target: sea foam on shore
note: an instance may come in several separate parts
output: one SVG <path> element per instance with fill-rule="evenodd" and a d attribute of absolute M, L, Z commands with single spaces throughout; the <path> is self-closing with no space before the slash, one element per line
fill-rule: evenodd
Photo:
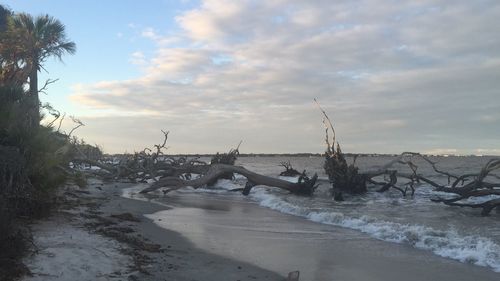
<path fill-rule="evenodd" d="M 404 224 L 381 220 L 365 215 L 358 217 L 351 217 L 338 212 L 326 211 L 322 212 L 306 207 L 292 204 L 273 194 L 262 188 L 255 188 L 251 194 L 252 198 L 256 200 L 261 206 L 273 209 L 284 213 L 303 217 L 315 222 L 348 228 L 360 231 L 380 240 L 397 243 L 405 243 L 417 248 L 431 251 L 440 256 L 449 258 L 463 262 L 492 268 L 495 272 L 500 272 L 500 246 L 490 239 L 484 237 L 473 235 L 461 235 L 456 231 L 452 229 L 446 230 L 437 230 L 427 226 L 408 224 Z"/>
<path fill-rule="evenodd" d="M 500 246 L 491 239 L 478 235 L 470 235 L 464 234 L 452 228 L 438 229 L 425 225 L 413 223 L 403 223 L 384 220 L 368 215 L 353 216 L 337 211 L 312 205 L 303 204 L 299 201 L 288 200 L 283 194 L 274 192 L 267 188 L 257 186 L 253 188 L 249 197 L 262 207 L 269 208 L 284 213 L 302 217 L 314 222 L 342 227 L 356 230 L 367 234 L 374 238 L 389 242 L 406 244 L 419 249 L 431 251 L 436 255 L 480 266 L 488 267 L 496 272 L 500 272 Z M 196 189 L 188 188 L 177 191 L 179 193 L 206 193 L 227 195 L 229 190 L 242 187 L 241 182 L 228 180 L 219 180 L 215 187 Z M 131 198 L 136 191 L 125 191 L 124 196 Z M 421 193 L 429 193 L 422 189 Z"/>

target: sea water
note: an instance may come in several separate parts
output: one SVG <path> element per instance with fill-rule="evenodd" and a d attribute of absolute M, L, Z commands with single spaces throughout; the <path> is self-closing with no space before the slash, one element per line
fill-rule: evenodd
<path fill-rule="evenodd" d="M 403 196 L 398 190 L 390 190 L 384 193 L 377 193 L 375 187 L 365 194 L 356 196 L 346 196 L 343 202 L 334 201 L 330 194 L 330 185 L 323 169 L 324 157 L 240 157 L 236 164 L 241 165 L 252 171 L 277 178 L 283 169 L 278 163 L 288 160 L 299 171 L 305 170 L 310 175 L 317 173 L 321 180 L 318 188 L 312 197 L 297 196 L 280 189 L 258 186 L 253 188 L 249 197 L 255 204 L 281 212 L 301 217 L 315 222 L 353 229 L 367 234 L 377 239 L 395 243 L 403 243 L 419 249 L 427 250 L 437 255 L 467 263 L 488 267 L 500 273 L 500 212 L 493 211 L 489 217 L 482 217 L 479 209 L 454 207 L 430 201 L 434 197 L 451 195 L 433 191 L 432 187 L 426 184 L 417 184 L 414 196 Z M 458 174 L 477 172 L 491 158 L 474 156 L 464 157 L 431 157 L 439 169 Z M 219 180 L 215 187 L 195 189 L 188 188 L 179 190 L 178 193 L 212 193 L 223 197 L 236 195 L 228 190 L 244 187 L 246 180 L 243 176 L 238 176 L 233 180 Z M 395 158 L 389 156 L 362 156 L 355 161 L 362 172 L 375 169 Z M 441 175 L 437 175 L 429 164 L 420 160 L 414 161 L 419 167 L 418 172 L 446 185 L 448 179 Z M 482 198 L 472 198 L 472 202 L 481 202 Z M 404 171 L 404 166 L 400 165 L 395 167 Z M 294 181 L 297 179 L 281 177 L 286 180 Z"/>

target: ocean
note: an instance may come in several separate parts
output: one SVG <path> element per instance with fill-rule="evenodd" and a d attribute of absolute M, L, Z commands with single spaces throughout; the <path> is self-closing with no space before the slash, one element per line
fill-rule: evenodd
<path fill-rule="evenodd" d="M 279 164 L 284 161 L 289 161 L 299 171 L 306 170 L 309 175 L 317 173 L 322 182 L 312 197 L 300 197 L 279 189 L 260 186 L 254 187 L 248 197 L 249 201 L 256 205 L 303 218 L 319 224 L 327 224 L 359 231 L 377 239 L 393 243 L 400 243 L 431 252 L 436 255 L 466 263 L 487 267 L 496 272 L 500 272 L 500 211 L 494 210 L 489 217 L 482 217 L 479 209 L 454 207 L 430 201 L 434 197 L 451 195 L 433 191 L 432 187 L 424 183 L 418 185 L 413 197 L 408 195 L 404 198 L 398 190 L 390 190 L 384 193 L 377 193 L 375 187 L 365 194 L 356 196 L 345 196 L 345 201 L 341 202 L 334 201 L 330 194 L 330 187 L 323 169 L 324 157 L 240 157 L 236 164 L 241 165 L 252 171 L 277 178 L 283 169 Z M 449 157 L 430 157 L 440 169 L 456 174 L 477 172 L 491 157 L 469 156 L 465 157 L 451 156 Z M 185 188 L 175 192 L 179 196 L 190 194 L 203 193 L 229 200 L 240 200 L 242 194 L 227 191 L 244 185 L 246 181 L 244 177 L 237 175 L 235 180 L 219 180 L 214 187 L 197 189 Z M 394 157 L 386 156 L 364 156 L 357 158 L 356 163 L 361 171 L 373 170 L 390 161 Z M 447 183 L 447 178 L 436 174 L 428 164 L 422 161 L 414 161 L 419 167 L 418 172 L 438 182 Z M 485 198 L 472 198 L 473 202 L 482 202 Z M 157 192 L 158 200 L 162 202 L 163 193 Z M 401 170 L 406 168 L 402 166 L 395 167 Z M 280 177 L 292 181 L 297 179 Z M 348 158 L 348 162 L 353 160 Z"/>

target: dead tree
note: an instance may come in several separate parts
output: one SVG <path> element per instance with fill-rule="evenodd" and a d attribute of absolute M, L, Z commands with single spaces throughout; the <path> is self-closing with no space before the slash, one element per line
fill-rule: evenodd
<path fill-rule="evenodd" d="M 79 161 L 85 162 L 101 168 L 114 180 L 121 179 L 127 179 L 130 181 L 140 181 L 153 180 L 152 185 L 140 192 L 145 193 L 156 190 L 160 188 L 165 188 L 164 192 L 166 193 L 170 191 L 189 186 L 196 188 L 213 185 L 218 180 L 230 174 L 232 179 L 233 173 L 241 174 L 246 177 L 248 181 L 242 190 L 244 195 L 248 195 L 252 187 L 258 185 L 262 185 L 284 189 L 298 195 L 312 195 L 317 186 L 315 185 L 317 178 L 317 174 L 310 178 L 303 173 L 299 178 L 297 183 L 293 183 L 279 179 L 261 175 L 248 170 L 243 167 L 234 165 L 236 158 L 239 153 L 238 148 L 232 149 L 227 153 L 222 154 L 218 153 L 213 157 L 210 164 L 200 161 L 197 158 L 191 159 L 184 157 L 173 158 L 164 154 L 168 137 L 168 132 L 162 131 L 164 135 L 164 139 L 162 143 L 154 146 L 154 149 L 146 149 L 131 156 L 122 156 L 122 160 L 115 164 L 105 163 L 82 157 Z M 199 177 L 192 179 L 191 174 L 199 175 Z"/>
<path fill-rule="evenodd" d="M 443 198 L 439 197 L 430 199 L 435 202 L 441 202 L 447 205 L 463 207 L 481 208 L 483 217 L 487 215 L 495 208 L 500 209 L 500 198 L 491 196 L 500 194 L 500 183 L 495 183 L 487 180 L 500 179 L 498 175 L 492 173 L 500 170 L 500 159 L 496 158 L 489 161 L 479 172 L 460 175 L 456 175 L 439 169 L 436 164 L 424 155 L 413 152 L 405 152 L 377 170 L 360 173 L 355 164 L 356 156 L 352 164 L 348 164 L 336 140 L 335 131 L 331 121 L 325 112 L 315 100 L 324 117 L 323 122 L 326 128 L 326 148 L 324 169 L 332 185 L 332 191 L 335 200 L 343 200 L 342 193 L 359 194 L 367 191 L 367 186 L 378 187 L 377 192 L 385 192 L 392 188 L 401 192 L 403 196 L 414 195 L 416 186 L 424 182 L 434 187 L 436 191 L 446 192 L 457 195 L 452 198 Z M 423 175 L 418 173 L 418 167 L 415 163 L 414 158 L 419 158 L 431 166 L 435 173 L 447 178 L 447 185 L 441 184 Z M 481 203 L 463 202 L 472 197 L 481 197 L 486 199 Z M 402 172 L 394 168 L 396 164 L 405 165 L 410 172 Z M 332 138 L 329 137 L 329 128 L 332 132 Z M 397 183 L 403 180 L 402 184 Z"/>
<path fill-rule="evenodd" d="M 377 170 L 373 171 L 367 171 L 362 173 L 368 183 L 375 187 L 380 187 L 375 191 L 380 192 L 385 192 L 392 188 L 401 192 L 403 196 L 407 196 L 409 191 L 411 191 L 410 195 L 413 196 L 415 192 L 416 185 L 422 181 L 431 181 L 417 173 L 418 166 L 412 161 L 412 158 L 417 157 L 423 157 L 421 154 L 413 152 L 405 152 L 400 155 L 388 163 L 387 163 Z M 399 171 L 393 167 L 396 164 L 406 165 L 411 171 L 411 173 L 406 173 Z M 398 186 L 398 182 L 402 179 L 407 180 L 404 184 Z"/>
<path fill-rule="evenodd" d="M 248 170 L 241 166 L 237 166 L 224 164 L 212 164 L 204 175 L 198 178 L 190 180 L 182 179 L 178 177 L 168 177 L 162 178 L 147 188 L 141 191 L 141 193 L 147 193 L 158 189 L 164 187 L 166 188 L 165 193 L 185 187 L 190 186 L 194 188 L 199 188 L 205 186 L 222 175 L 228 173 L 236 173 L 246 177 L 247 178 L 247 182 L 243 191 L 243 195 L 248 195 L 252 187 L 258 185 L 262 185 L 280 188 L 291 192 L 298 195 L 312 195 L 317 186 L 315 185 L 317 178 L 316 174 L 311 178 L 305 177 L 301 177 L 298 183 L 294 183 L 279 179 L 258 174 Z"/>
<path fill-rule="evenodd" d="M 448 176 L 449 182 L 453 179 L 451 186 L 435 186 L 437 191 L 446 192 L 456 194 L 456 197 L 450 199 L 446 199 L 438 197 L 430 200 L 437 202 L 441 202 L 448 205 L 453 206 L 477 208 L 482 208 L 481 215 L 486 216 L 495 208 L 500 209 L 500 198 L 493 198 L 489 197 L 493 195 L 500 196 L 500 183 L 493 183 L 486 180 L 495 178 L 499 179 L 498 175 L 491 174 L 493 173 L 491 172 L 500 170 L 500 159 L 496 158 L 488 161 L 484 167 L 476 174 L 467 174 L 459 176 L 455 176 L 449 173 L 438 172 L 447 176 Z M 478 197 L 487 198 L 483 203 L 475 203 L 459 202 L 474 197 Z"/>
<path fill-rule="evenodd" d="M 211 159 L 210 163 L 211 165 L 218 164 L 234 165 L 239 155 L 239 148 L 242 142 L 241 140 L 238 146 L 234 149 L 229 149 L 231 150 L 227 153 L 221 153 L 217 152 Z M 219 179 L 228 179 L 230 180 L 234 178 L 234 174 L 230 172 L 222 174 L 220 176 L 207 183 L 209 186 L 213 186 Z"/>
<path fill-rule="evenodd" d="M 326 113 L 315 99 L 316 103 L 323 115 L 323 123 L 325 126 L 325 140 L 327 147 L 325 154 L 325 158 L 324 169 L 332 185 L 332 193 L 335 201 L 343 201 L 343 193 L 356 194 L 360 194 L 367 191 L 365 176 L 359 173 L 358 169 L 355 165 L 356 156 L 352 164 L 348 164 L 338 142 L 336 142 L 336 136 L 334 127 L 330 119 Z M 330 141 L 329 128 L 332 132 L 332 136 Z"/>
<path fill-rule="evenodd" d="M 284 162 L 280 162 L 280 166 L 284 167 L 286 169 L 278 175 L 282 176 L 293 177 L 301 175 L 303 173 L 298 172 L 297 170 L 293 168 L 292 164 L 288 160 L 287 162 L 283 161 Z"/>
<path fill-rule="evenodd" d="M 198 160 L 197 158 L 189 159 L 186 157 L 172 157 L 165 154 L 168 147 L 166 146 L 168 138 L 169 132 L 162 130 L 163 136 L 163 141 L 155 145 L 151 148 L 146 148 L 139 152 L 132 154 L 117 156 L 117 163 L 111 163 L 104 161 L 99 161 L 89 158 L 81 151 L 79 151 L 74 161 L 77 163 L 87 163 L 100 168 L 102 170 L 91 170 L 86 172 L 99 176 L 107 180 L 125 180 L 133 182 L 146 182 L 150 180 L 156 181 L 158 178 L 170 176 L 183 177 L 189 178 L 191 173 L 202 173 L 207 171 L 209 164 Z"/>
<path fill-rule="evenodd" d="M 378 192 L 384 192 L 392 188 L 398 190 L 405 196 L 410 189 L 412 197 L 415 191 L 414 186 L 418 179 L 416 172 L 416 166 L 410 161 L 404 161 L 403 158 L 409 155 L 417 155 L 417 153 L 403 153 L 401 156 L 385 165 L 378 170 L 370 172 L 361 173 L 356 165 L 357 156 L 354 156 L 352 164 L 348 164 L 339 144 L 336 140 L 336 134 L 332 122 L 326 113 L 321 107 L 315 98 L 314 100 L 323 116 L 323 123 L 325 126 L 325 141 L 327 148 L 325 155 L 324 169 L 332 185 L 331 193 L 336 201 L 344 201 L 343 193 L 352 194 L 360 194 L 365 193 L 368 189 L 368 184 L 375 186 L 379 186 Z M 396 163 L 400 163 L 408 165 L 413 172 L 412 174 L 403 174 L 393 169 L 389 169 Z M 402 187 L 397 185 L 398 177 L 402 177 L 410 180 Z M 329 136 L 329 130 L 332 130 L 332 137 Z M 378 179 L 383 176 L 382 180 Z"/>

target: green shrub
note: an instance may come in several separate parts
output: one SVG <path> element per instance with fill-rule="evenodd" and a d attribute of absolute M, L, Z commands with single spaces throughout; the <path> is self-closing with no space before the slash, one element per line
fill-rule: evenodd
<path fill-rule="evenodd" d="M 17 148 L 25 164 L 24 168 L 30 183 L 34 186 L 36 193 L 42 193 L 47 192 L 61 185 L 66 179 L 66 174 L 63 170 L 68 167 L 71 156 L 70 149 L 65 149 L 71 145 L 66 136 L 54 131 L 53 128 L 43 126 L 31 127 L 24 125 L 27 124 L 25 95 L 23 89 L 19 88 L 0 87 L 0 99 L 2 102 L 0 108 L 0 146 Z"/>

